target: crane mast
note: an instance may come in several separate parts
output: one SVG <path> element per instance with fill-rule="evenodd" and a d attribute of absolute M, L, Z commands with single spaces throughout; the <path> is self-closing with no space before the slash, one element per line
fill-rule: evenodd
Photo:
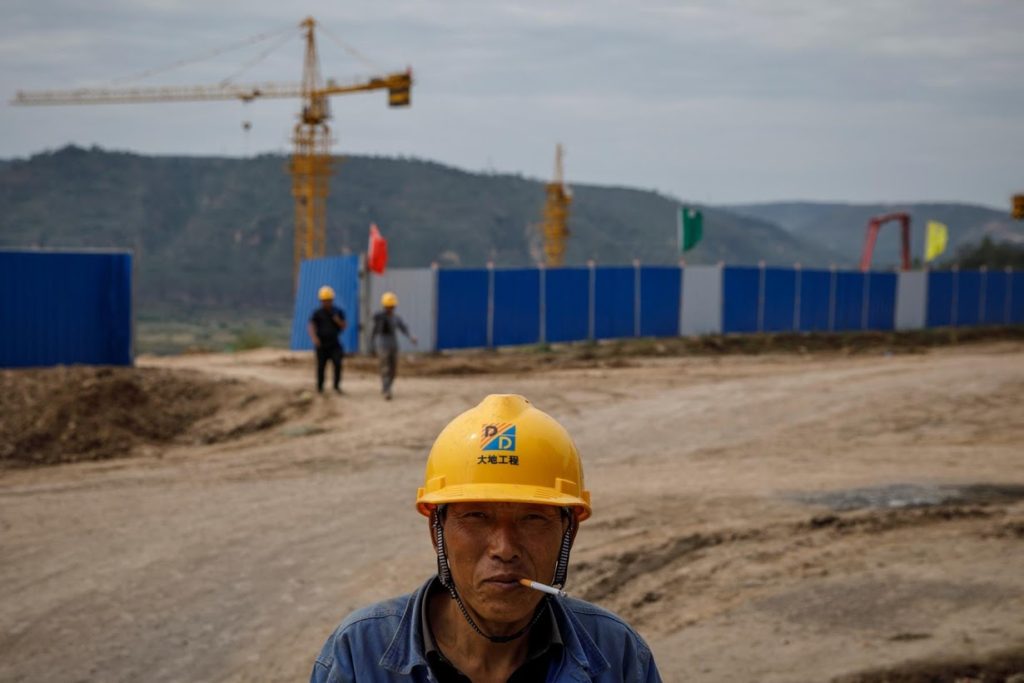
<path fill-rule="evenodd" d="M 329 116 L 327 97 L 321 93 L 323 89 L 315 40 L 315 21 L 310 17 L 301 23 L 305 31 L 306 46 L 302 82 L 302 108 L 293 132 L 293 153 L 289 166 L 294 200 L 295 224 L 293 259 L 293 274 L 297 277 L 300 260 L 326 255 L 326 205 L 332 168 L 330 128 L 327 123 Z"/>
<path fill-rule="evenodd" d="M 302 106 L 292 136 L 293 152 L 288 165 L 294 202 L 294 220 L 293 277 L 296 281 L 301 259 L 326 255 L 326 204 L 332 167 L 329 97 L 336 95 L 387 89 L 389 107 L 405 107 L 411 104 L 412 69 L 373 77 L 362 81 L 342 84 L 330 79 L 325 84 L 321 75 L 315 35 L 316 21 L 309 16 L 300 23 L 304 35 L 305 49 L 301 83 L 227 84 L 207 86 L 111 88 L 18 92 L 11 104 L 29 106 L 142 103 L 224 100 L 252 101 L 256 99 L 301 98 Z"/>
<path fill-rule="evenodd" d="M 569 209 L 572 199 L 571 194 L 564 182 L 564 172 L 563 163 L 564 151 L 562 145 L 558 144 L 556 148 L 554 174 L 552 182 L 546 184 L 546 200 L 544 211 L 543 231 L 544 235 L 544 249 L 547 266 L 556 267 L 564 265 L 564 256 L 567 240 L 570 234 L 568 229 Z"/>

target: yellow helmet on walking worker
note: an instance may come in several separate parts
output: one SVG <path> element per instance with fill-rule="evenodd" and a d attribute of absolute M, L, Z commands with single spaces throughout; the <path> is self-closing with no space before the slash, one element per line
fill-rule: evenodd
<path fill-rule="evenodd" d="M 318 300 L 323 301 L 331 300 L 335 299 L 335 292 L 333 288 L 329 286 L 325 285 L 319 288 L 318 293 Z"/>
<path fill-rule="evenodd" d="M 416 501 L 417 509 L 427 517 L 439 505 L 461 502 L 507 502 L 551 505 L 572 509 L 577 521 L 583 521 L 591 515 L 590 492 L 584 488 L 582 464 L 577 449 L 566 429 L 548 414 L 536 408 L 522 396 L 510 394 L 494 394 L 486 397 L 481 403 L 452 420 L 437 437 L 428 457 L 423 488 L 419 488 Z"/>
<path fill-rule="evenodd" d="M 381 307 L 392 308 L 397 307 L 398 303 L 398 297 L 394 293 L 389 291 L 384 293 L 381 298 Z"/>

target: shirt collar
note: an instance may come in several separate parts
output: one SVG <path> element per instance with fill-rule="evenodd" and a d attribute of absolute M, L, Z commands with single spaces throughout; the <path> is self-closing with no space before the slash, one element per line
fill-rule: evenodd
<path fill-rule="evenodd" d="M 407 676 L 416 666 L 426 666 L 422 607 L 425 596 L 433 584 L 438 581 L 435 575 L 411 595 L 399 623 L 378 664 L 388 670 Z M 554 623 L 569 661 L 591 676 L 598 675 L 610 666 L 593 640 L 572 613 L 561 604 L 559 599 L 548 600 L 548 606 L 553 615 Z"/>
<path fill-rule="evenodd" d="M 559 627 L 549 600 L 545 599 L 542 607 L 544 614 L 530 631 L 528 648 L 526 661 L 531 661 L 548 653 L 554 645 L 560 648 L 563 644 Z M 422 634 L 423 650 L 428 659 L 435 655 L 445 661 L 448 661 L 439 648 L 433 635 L 428 616 L 429 612 L 428 605 L 431 594 L 435 591 L 445 590 L 436 576 L 422 593 L 420 600 L 420 626 Z"/>

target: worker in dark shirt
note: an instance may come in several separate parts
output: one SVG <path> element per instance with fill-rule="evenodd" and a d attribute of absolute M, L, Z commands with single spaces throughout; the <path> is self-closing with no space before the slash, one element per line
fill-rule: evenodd
<path fill-rule="evenodd" d="M 312 315 L 308 324 L 308 332 L 316 350 L 317 370 L 317 391 L 323 393 L 326 363 L 329 359 L 333 365 L 333 387 L 335 392 L 342 394 L 340 383 L 342 370 L 343 349 L 339 334 L 346 329 L 346 321 L 344 311 L 334 306 L 335 293 L 331 287 L 325 285 L 319 289 L 318 295 L 321 305 Z"/>
<path fill-rule="evenodd" d="M 397 371 L 398 353 L 399 349 L 398 340 L 398 332 L 404 334 L 415 346 L 418 342 L 417 338 L 409 333 L 408 329 L 404 322 L 395 312 L 398 302 L 397 296 L 392 292 L 385 292 L 381 299 L 382 310 L 374 314 L 372 331 L 370 341 L 370 352 L 378 357 L 382 386 L 382 392 L 386 400 L 392 400 L 392 387 Z"/>

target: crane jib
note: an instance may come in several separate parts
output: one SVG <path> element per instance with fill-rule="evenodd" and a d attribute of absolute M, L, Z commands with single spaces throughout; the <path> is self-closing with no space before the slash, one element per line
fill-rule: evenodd
<path fill-rule="evenodd" d="M 350 83 L 340 83 L 332 79 L 321 80 L 315 35 L 316 21 L 310 16 L 300 23 L 306 41 L 302 83 L 267 83 L 242 85 L 225 82 L 213 85 L 198 86 L 112 88 L 82 88 L 70 90 L 19 91 L 10 104 L 23 106 L 125 104 L 237 100 L 249 102 L 259 99 L 299 98 L 302 106 L 292 137 L 294 149 L 289 167 L 295 204 L 295 236 L 293 258 L 293 274 L 296 280 L 301 259 L 326 255 L 326 202 L 331 171 L 331 132 L 326 122 L 330 117 L 327 99 L 333 95 L 386 90 L 390 107 L 407 107 L 411 104 L 412 69 L 380 75 Z M 267 34 L 241 43 L 247 45 L 262 41 L 274 34 Z M 250 66 L 270 53 L 266 51 L 245 66 Z M 234 47 L 215 50 L 212 54 L 221 53 Z M 179 61 L 173 66 L 179 66 L 192 60 Z M 161 70 L 149 70 L 142 75 L 155 73 Z M 344 46 L 351 54 L 354 49 Z"/>
<path fill-rule="evenodd" d="M 224 100 L 241 100 L 299 98 L 305 96 L 302 85 L 289 83 L 266 83 L 243 85 L 129 88 L 119 89 L 86 89 L 43 91 L 19 91 L 11 103 L 15 105 L 28 106 L 90 104 L 111 104 Z M 408 103 L 412 80 L 408 72 L 398 72 L 385 76 L 347 84 L 338 84 L 330 80 L 325 87 L 310 92 L 312 96 L 319 97 L 385 89 L 389 91 L 389 105 L 400 106 Z"/>

